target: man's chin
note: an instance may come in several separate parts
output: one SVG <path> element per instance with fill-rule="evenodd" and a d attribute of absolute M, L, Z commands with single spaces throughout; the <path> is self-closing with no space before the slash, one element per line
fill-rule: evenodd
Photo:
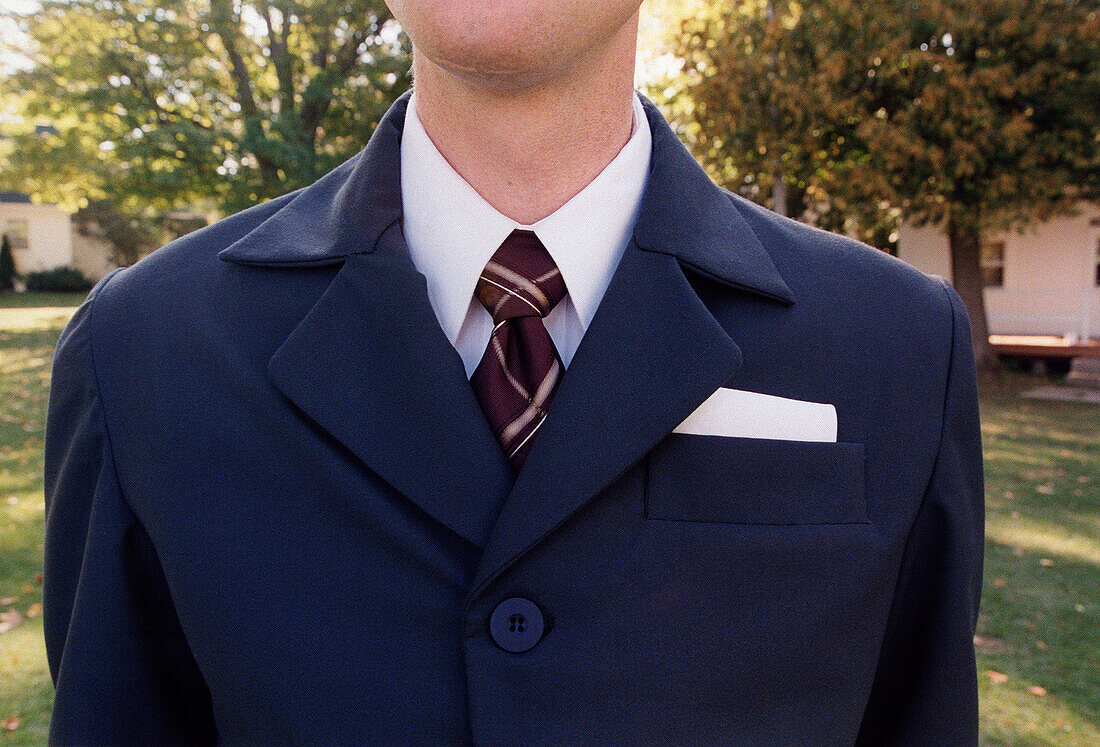
<path fill-rule="evenodd" d="M 528 92 L 543 86 L 554 79 L 562 77 L 566 72 L 548 61 L 528 59 L 518 59 L 514 56 L 496 55 L 481 50 L 475 55 L 467 54 L 448 57 L 438 55 L 424 60 L 427 64 L 435 66 L 450 76 L 462 80 L 467 86 L 481 89 L 502 95 Z"/>

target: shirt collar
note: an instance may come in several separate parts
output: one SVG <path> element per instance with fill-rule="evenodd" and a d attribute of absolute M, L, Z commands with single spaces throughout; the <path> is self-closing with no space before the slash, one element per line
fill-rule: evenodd
<path fill-rule="evenodd" d="M 428 136 L 415 111 L 415 92 L 409 102 L 401 139 L 401 184 L 404 232 L 413 264 L 426 277 L 429 299 L 447 337 L 454 344 L 464 323 L 481 269 L 515 227 L 535 231 L 562 272 L 571 302 L 584 329 L 591 321 L 630 238 L 644 192 L 652 148 L 650 126 L 637 93 L 633 97 L 633 123 L 631 137 L 612 161 L 582 190 L 552 214 L 530 226 L 520 225 L 491 206 L 450 166 Z"/>

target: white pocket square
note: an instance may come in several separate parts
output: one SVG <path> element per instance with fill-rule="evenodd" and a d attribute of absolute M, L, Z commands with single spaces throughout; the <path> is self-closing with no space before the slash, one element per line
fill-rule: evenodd
<path fill-rule="evenodd" d="M 727 388 L 719 388 L 679 425 L 674 429 L 673 433 L 814 442 L 837 442 L 837 417 L 834 405 L 797 400 Z"/>

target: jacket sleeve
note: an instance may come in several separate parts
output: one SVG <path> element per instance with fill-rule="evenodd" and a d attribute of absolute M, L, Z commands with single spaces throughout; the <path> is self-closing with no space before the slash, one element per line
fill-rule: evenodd
<path fill-rule="evenodd" d="M 44 547 L 43 612 L 46 651 L 56 694 L 48 737 L 51 744 L 210 743 L 216 739 L 209 693 L 185 640 L 153 544 L 122 495 L 93 358 L 92 334 L 94 302 L 113 273 L 99 281 L 63 330 L 54 357 L 46 423 L 44 465 L 46 524 Z"/>
<path fill-rule="evenodd" d="M 978 744 L 978 708 L 976 666 L 973 642 L 981 590 L 984 537 L 984 484 L 975 367 L 968 316 L 958 294 L 941 279 L 952 307 L 953 332 L 939 449 L 934 468 L 907 540 L 873 685 L 857 743 L 870 745 L 919 744 Z"/>

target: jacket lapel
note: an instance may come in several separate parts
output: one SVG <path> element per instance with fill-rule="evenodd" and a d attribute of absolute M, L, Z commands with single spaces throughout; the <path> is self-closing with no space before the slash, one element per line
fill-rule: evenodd
<path fill-rule="evenodd" d="M 716 187 L 689 154 L 651 103 L 644 101 L 654 139 L 650 173 L 632 243 L 626 250 L 604 297 L 562 381 L 526 461 L 498 517 L 468 596 L 468 603 L 515 560 L 563 522 L 640 459 L 721 385 L 728 383 L 742 362 L 741 349 L 700 300 L 685 274 L 685 268 L 784 308 L 794 297 L 728 193 Z"/>
<path fill-rule="evenodd" d="M 742 358 L 739 348 L 707 311 L 689 285 L 674 257 L 641 250 L 634 244 L 625 251 L 615 275 L 562 381 L 522 470 L 500 513 L 473 584 L 474 593 L 529 547 L 541 539 L 639 459 L 734 373 Z"/>
<path fill-rule="evenodd" d="M 470 600 L 506 567 L 628 469 L 736 371 L 742 358 L 738 345 L 708 311 L 687 280 L 685 269 L 772 303 L 791 304 L 794 298 L 731 196 L 713 185 L 650 102 L 643 100 L 653 137 L 650 173 L 634 237 L 559 387 L 552 408 L 514 485 L 511 470 L 476 401 L 459 358 L 443 334 L 427 299 L 424 278 L 411 265 L 401 232 L 399 141 L 409 94 L 405 94 L 386 114 L 365 149 L 317 182 L 293 195 L 263 223 L 218 254 L 222 259 L 243 264 L 292 267 L 343 263 L 330 285 L 269 360 L 268 373 L 277 387 L 312 419 L 384 479 L 435 518 L 485 550 L 471 589 Z"/>
<path fill-rule="evenodd" d="M 459 357 L 443 333 L 428 302 L 423 276 L 388 252 L 350 256 L 323 295 L 269 360 L 268 372 L 276 386 L 301 409 L 390 484 L 438 520 L 478 546 L 484 546 L 495 515 L 512 482 L 512 472 L 475 399 Z M 399 230 L 396 226 L 383 241 L 399 241 Z"/>
<path fill-rule="evenodd" d="M 476 401 L 458 355 L 442 331 L 427 298 L 425 280 L 410 261 L 400 226 L 399 137 L 407 95 L 391 108 L 364 151 L 306 189 L 249 234 L 219 253 L 220 258 L 244 264 L 295 267 L 342 263 L 326 290 L 269 359 L 266 371 L 276 387 L 317 424 L 387 482 L 437 520 L 476 545 L 484 547 L 496 513 L 513 483 L 513 474 Z"/>

